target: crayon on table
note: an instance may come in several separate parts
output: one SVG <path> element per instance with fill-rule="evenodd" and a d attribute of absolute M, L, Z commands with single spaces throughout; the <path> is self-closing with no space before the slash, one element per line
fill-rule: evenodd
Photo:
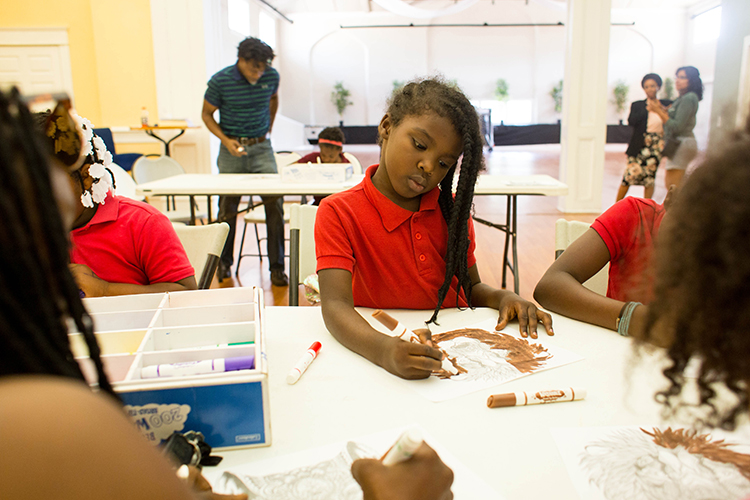
<path fill-rule="evenodd" d="M 316 340 L 308 349 L 291 370 L 287 376 L 286 380 L 288 384 L 292 385 L 296 383 L 312 362 L 316 358 L 321 347 L 321 343 Z"/>
<path fill-rule="evenodd" d="M 491 395 L 487 401 L 487 406 L 490 408 L 552 403 L 582 400 L 586 397 L 586 389 L 569 387 L 564 389 L 548 390 L 533 392 L 520 392 Z"/>
<path fill-rule="evenodd" d="M 386 453 L 381 460 L 383 464 L 387 466 L 396 464 L 410 459 L 423 442 L 422 434 L 416 429 L 407 429 L 398 439 L 394 444 Z"/>

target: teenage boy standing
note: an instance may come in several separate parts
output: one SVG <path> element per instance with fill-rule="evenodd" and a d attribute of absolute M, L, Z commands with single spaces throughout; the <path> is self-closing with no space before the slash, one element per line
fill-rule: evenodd
<path fill-rule="evenodd" d="M 268 135 L 271 131 L 278 106 L 279 73 L 270 65 L 275 55 L 271 47 L 257 38 L 248 37 L 239 44 L 237 63 L 221 70 L 210 78 L 203 102 L 202 118 L 209 130 L 222 141 L 217 162 L 220 173 L 278 173 L 273 150 Z M 261 197 L 266 211 L 267 245 L 272 284 L 276 286 L 288 286 L 288 279 L 284 271 L 284 242 L 283 197 Z M 237 210 L 240 200 L 239 196 L 221 196 L 219 203 L 219 220 L 225 221 L 231 226 L 221 257 L 220 276 L 229 278 L 233 257 Z M 220 110 L 220 124 L 215 121 L 214 114 L 216 110 Z"/>

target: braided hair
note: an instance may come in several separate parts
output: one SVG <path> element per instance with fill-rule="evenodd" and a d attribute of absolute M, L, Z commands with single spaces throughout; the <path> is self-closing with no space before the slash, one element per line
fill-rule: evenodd
<path fill-rule="evenodd" d="M 471 215 L 474 190 L 479 172 L 484 169 L 483 142 L 478 115 L 474 107 L 456 85 L 444 81 L 440 78 L 428 78 L 410 82 L 392 95 L 388 102 L 387 112 L 393 126 L 397 126 L 405 117 L 433 113 L 447 119 L 452 123 L 462 142 L 462 157 L 460 163 L 450 169 L 440 184 L 440 192 L 438 203 L 448 227 L 448 239 L 445 260 L 446 265 L 444 281 L 438 292 L 436 307 L 428 323 L 436 323 L 437 317 L 455 276 L 458 282 L 456 304 L 458 308 L 459 292 L 463 290 L 470 308 L 472 286 L 468 271 L 468 250 L 470 241 L 468 235 L 468 220 Z M 458 168 L 459 176 L 455 197 L 452 192 L 454 175 Z"/>
<path fill-rule="evenodd" d="M 57 375 L 85 381 L 84 376 L 70 349 L 68 334 L 68 320 L 72 321 L 84 337 L 97 372 L 99 387 L 117 398 L 104 372 L 99 347 L 93 333 L 93 324 L 81 301 L 78 288 L 68 267 L 68 239 L 53 192 L 49 147 L 35 125 L 35 119 L 21 99 L 19 92 L 15 88 L 6 94 L 0 92 L 0 220 L 0 355 L 0 375 L 39 374 Z"/>

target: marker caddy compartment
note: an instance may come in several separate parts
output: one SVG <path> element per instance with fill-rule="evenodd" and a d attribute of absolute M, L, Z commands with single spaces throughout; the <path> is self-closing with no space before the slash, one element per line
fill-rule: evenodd
<path fill-rule="evenodd" d="M 247 287 L 84 299 L 84 304 L 92 317 L 105 371 L 139 431 L 155 444 L 165 439 L 174 432 L 200 431 L 209 445 L 216 450 L 267 446 L 271 444 L 268 372 L 265 345 L 264 307 L 262 289 Z M 174 377 L 141 378 L 141 370 L 148 366 L 254 355 L 255 368 L 232 371 Z M 69 337 L 73 352 L 90 384 L 96 382 L 96 372 L 83 336 L 72 328 Z"/>

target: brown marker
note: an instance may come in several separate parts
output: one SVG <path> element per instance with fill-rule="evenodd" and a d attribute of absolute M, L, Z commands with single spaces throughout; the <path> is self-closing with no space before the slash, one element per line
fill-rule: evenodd
<path fill-rule="evenodd" d="M 415 342 L 422 343 L 417 334 L 407 328 L 397 320 L 382 310 L 377 310 L 371 315 L 377 320 L 390 330 L 395 332 L 397 336 L 407 341 L 412 341 L 412 338 Z"/>
<path fill-rule="evenodd" d="M 581 400 L 586 397 L 586 389 L 569 387 L 565 389 L 540 391 L 532 393 L 524 392 L 508 393 L 488 396 L 487 404 L 488 408 L 530 405 Z"/>

